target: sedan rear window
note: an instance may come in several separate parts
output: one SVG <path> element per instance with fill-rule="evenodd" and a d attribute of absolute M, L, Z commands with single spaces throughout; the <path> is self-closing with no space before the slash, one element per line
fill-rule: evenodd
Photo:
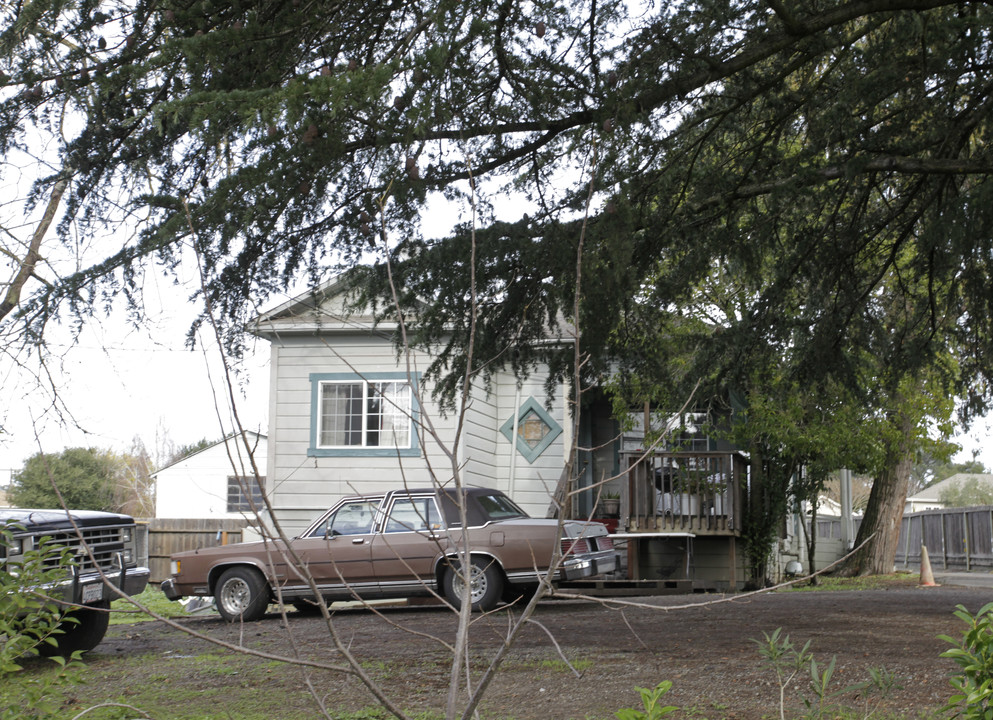
<path fill-rule="evenodd" d="M 507 496 L 500 494 L 482 495 L 478 497 L 478 502 L 490 520 L 496 520 L 512 518 L 526 518 L 529 516 L 520 508 Z"/>
<path fill-rule="evenodd" d="M 399 499 L 394 502 L 390 515 L 385 527 L 387 533 L 416 531 L 418 532 L 441 529 L 441 519 L 433 496 L 423 498 Z"/>

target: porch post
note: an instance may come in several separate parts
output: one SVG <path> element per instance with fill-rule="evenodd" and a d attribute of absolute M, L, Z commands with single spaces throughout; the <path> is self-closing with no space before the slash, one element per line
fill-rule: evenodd
<path fill-rule="evenodd" d="M 854 526 L 852 514 L 852 472 L 848 469 L 844 469 L 840 471 L 841 537 L 843 546 L 846 552 L 852 549 L 854 541 Z"/>

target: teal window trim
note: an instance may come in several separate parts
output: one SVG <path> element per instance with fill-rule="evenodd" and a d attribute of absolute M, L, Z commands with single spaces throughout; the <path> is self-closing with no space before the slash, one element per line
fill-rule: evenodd
<path fill-rule="evenodd" d="M 562 428 L 537 400 L 530 396 L 517 410 L 517 416 L 518 424 L 532 412 L 540 418 L 548 427 L 549 431 L 540 442 L 533 448 L 520 437 L 514 438 L 514 417 L 509 418 L 499 430 L 510 442 L 515 444 L 517 451 L 531 464 L 563 433 Z"/>
<path fill-rule="evenodd" d="M 394 372 L 372 372 L 368 373 L 310 373 L 309 378 L 311 389 L 309 442 L 307 457 L 419 457 L 421 453 L 418 430 L 419 424 L 419 408 L 416 391 L 420 381 L 420 373 L 407 374 Z M 318 438 L 320 403 L 320 390 L 322 382 L 348 382 L 358 382 L 394 381 L 408 383 L 411 387 L 411 444 L 409 448 L 384 447 L 370 447 L 324 448 L 318 446 Z"/>

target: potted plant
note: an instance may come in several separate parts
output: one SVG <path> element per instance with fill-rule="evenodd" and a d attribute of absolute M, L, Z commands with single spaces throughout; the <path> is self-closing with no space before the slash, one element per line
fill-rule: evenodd
<path fill-rule="evenodd" d="M 692 471 L 688 473 L 681 473 L 673 478 L 672 485 L 674 508 L 674 514 L 691 516 L 699 514 L 700 500 L 699 495 L 700 483 L 696 473 Z"/>
<path fill-rule="evenodd" d="M 615 517 L 619 516 L 620 510 L 620 494 L 613 491 L 606 491 L 602 495 L 598 503 L 602 517 Z"/>

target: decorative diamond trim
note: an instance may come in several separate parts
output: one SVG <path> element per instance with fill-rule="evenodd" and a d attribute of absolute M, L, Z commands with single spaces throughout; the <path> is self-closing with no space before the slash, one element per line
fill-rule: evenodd
<path fill-rule="evenodd" d="M 500 431 L 510 442 L 515 444 L 517 450 L 529 463 L 533 463 L 562 433 L 562 428 L 548 412 L 533 397 L 529 397 L 520 407 L 517 412 L 518 426 L 518 435 L 515 442 L 513 435 L 514 425 L 513 415 L 501 426 Z"/>

